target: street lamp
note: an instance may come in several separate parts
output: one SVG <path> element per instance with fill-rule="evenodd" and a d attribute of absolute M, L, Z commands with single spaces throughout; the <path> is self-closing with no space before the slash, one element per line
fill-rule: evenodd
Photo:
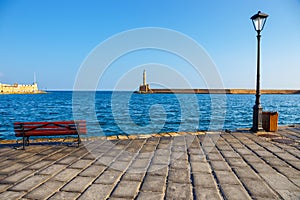
<path fill-rule="evenodd" d="M 256 95 L 256 99 L 255 104 L 253 108 L 253 125 L 251 129 L 254 132 L 262 131 L 263 130 L 262 125 L 262 107 L 260 103 L 260 40 L 261 36 L 260 34 L 264 27 L 268 15 L 263 13 L 259 12 L 251 17 L 254 27 L 257 32 L 257 41 L 258 45 L 257 52 L 257 76 Z"/>

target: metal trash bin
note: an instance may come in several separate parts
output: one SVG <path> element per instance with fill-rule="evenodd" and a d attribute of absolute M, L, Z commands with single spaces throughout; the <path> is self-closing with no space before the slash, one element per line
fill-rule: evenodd
<path fill-rule="evenodd" d="M 274 112 L 266 111 L 262 113 L 262 125 L 264 130 L 268 132 L 276 132 L 278 128 L 278 112 Z"/>

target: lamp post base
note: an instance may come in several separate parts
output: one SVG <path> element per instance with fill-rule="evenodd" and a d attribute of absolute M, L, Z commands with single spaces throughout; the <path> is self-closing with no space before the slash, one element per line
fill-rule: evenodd
<path fill-rule="evenodd" d="M 257 132 L 264 131 L 263 127 L 262 126 L 262 107 L 259 103 L 259 105 L 254 105 L 253 110 L 253 125 L 251 129 L 252 132 Z"/>

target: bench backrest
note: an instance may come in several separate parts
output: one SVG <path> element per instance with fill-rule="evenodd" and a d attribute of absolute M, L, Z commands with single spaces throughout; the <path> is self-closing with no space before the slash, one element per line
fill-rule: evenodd
<path fill-rule="evenodd" d="M 45 122 L 15 122 L 14 125 L 15 136 L 18 137 L 26 136 L 41 136 L 62 135 L 69 135 L 86 134 L 87 132 L 86 126 L 86 122 L 85 120 L 82 120 L 78 121 L 67 121 Z"/>

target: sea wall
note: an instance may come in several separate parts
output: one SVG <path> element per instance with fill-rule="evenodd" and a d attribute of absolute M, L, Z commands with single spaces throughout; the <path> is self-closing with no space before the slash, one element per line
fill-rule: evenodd
<path fill-rule="evenodd" d="M 183 94 L 228 94 L 255 94 L 256 92 L 256 90 L 248 89 L 151 89 L 151 92 L 148 93 L 159 94 L 166 94 L 170 93 Z M 261 90 L 261 94 L 300 94 L 300 90 L 287 90 L 263 89 L 265 90 Z M 143 92 L 139 92 L 141 93 L 145 93 L 144 90 Z"/>

